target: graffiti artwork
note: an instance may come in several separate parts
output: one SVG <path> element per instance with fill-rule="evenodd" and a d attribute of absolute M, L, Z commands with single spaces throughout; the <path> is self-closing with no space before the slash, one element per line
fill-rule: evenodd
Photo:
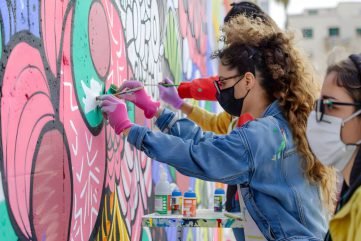
<path fill-rule="evenodd" d="M 158 0 L 63 0 L 59 1 L 31 0 L 2 0 L 0 4 L 0 78 L 1 94 L 0 119 L 1 123 L 0 168 L 0 240 L 77 241 L 96 240 L 173 240 L 176 234 L 174 229 L 163 229 L 153 233 L 148 229 L 142 229 L 142 216 L 153 211 L 153 188 L 159 179 L 160 163 L 147 157 L 126 143 L 123 137 L 117 136 L 106 123 L 94 98 L 105 92 L 111 84 L 120 85 L 127 79 L 137 79 L 145 83 L 156 84 L 166 76 L 171 77 L 175 82 L 186 81 L 196 77 L 215 74 L 216 70 L 208 58 L 216 45 L 217 35 L 224 11 L 224 1 Z M 165 167 L 170 181 L 178 184 L 182 191 L 192 188 L 203 197 L 208 197 L 216 185 L 184 176 L 169 167 Z M 222 238 L 222 230 L 193 230 L 189 229 L 185 236 L 187 240 L 212 237 Z M 141 111 L 128 103 L 130 120 L 152 128 L 151 121 L 146 119 Z M 146 88 L 157 99 L 158 89 L 154 86 Z M 201 198 L 198 202 L 200 206 L 206 207 L 209 201 Z M 209 110 L 215 110 L 215 104 L 206 103 Z"/>

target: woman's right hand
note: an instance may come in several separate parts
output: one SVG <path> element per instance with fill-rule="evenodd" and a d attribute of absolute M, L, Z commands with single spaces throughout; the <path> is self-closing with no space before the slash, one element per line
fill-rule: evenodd
<path fill-rule="evenodd" d="M 161 104 L 157 101 L 153 100 L 151 96 L 149 96 L 144 88 L 144 86 L 142 82 L 133 80 L 128 80 L 130 81 L 126 81 L 120 86 L 119 90 L 120 92 L 133 89 L 136 88 L 143 87 L 143 88 L 134 92 L 126 94 L 121 95 L 120 98 L 122 98 L 126 100 L 134 103 L 138 108 L 142 109 L 145 115 L 145 117 L 149 119 L 155 116 L 160 105 Z"/>
<path fill-rule="evenodd" d="M 176 109 L 180 109 L 184 102 L 179 96 L 178 93 L 177 88 L 173 86 L 167 87 L 162 85 L 162 83 L 171 85 L 174 83 L 166 77 L 161 84 L 160 82 L 158 86 L 159 89 L 160 97 L 164 102 L 165 102 L 171 105 Z"/>

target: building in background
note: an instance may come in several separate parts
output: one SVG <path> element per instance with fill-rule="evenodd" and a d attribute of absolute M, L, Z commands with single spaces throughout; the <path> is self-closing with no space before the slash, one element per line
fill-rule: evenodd
<path fill-rule="evenodd" d="M 305 9 L 302 14 L 289 15 L 289 29 L 293 30 L 300 31 L 301 39 L 298 44 L 302 48 L 303 48 L 312 61 L 317 72 L 323 76 L 327 68 L 328 56 L 331 50 L 335 47 L 343 47 L 347 53 L 357 53 L 361 52 L 361 2 L 344 2 L 339 4 L 334 8 Z"/>

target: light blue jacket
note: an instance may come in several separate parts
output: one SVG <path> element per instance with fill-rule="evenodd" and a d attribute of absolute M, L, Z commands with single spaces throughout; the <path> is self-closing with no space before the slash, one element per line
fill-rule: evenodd
<path fill-rule="evenodd" d="M 169 164 L 185 175 L 207 180 L 231 184 L 240 184 L 242 195 L 248 211 L 265 237 L 269 240 L 323 240 L 327 228 L 325 214 L 320 197 L 319 187 L 309 183 L 302 169 L 302 160 L 296 150 L 294 145 L 291 131 L 281 111 L 277 101 L 275 101 L 266 110 L 263 117 L 250 122 L 226 135 L 216 135 L 210 132 L 203 132 L 198 126 L 188 119 L 176 119 L 174 113 L 165 109 L 155 123 L 162 132 L 154 132 L 145 127 L 134 125 L 131 129 L 128 136 L 128 142 L 140 150 L 145 152 L 150 158 Z"/>

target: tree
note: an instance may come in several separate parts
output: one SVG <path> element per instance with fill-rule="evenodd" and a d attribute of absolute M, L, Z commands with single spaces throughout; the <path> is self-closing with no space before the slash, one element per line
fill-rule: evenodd
<path fill-rule="evenodd" d="M 288 8 L 290 1 L 291 0 L 276 0 L 276 2 L 282 4 L 284 8 L 285 14 L 285 29 L 289 28 L 288 27 Z"/>

